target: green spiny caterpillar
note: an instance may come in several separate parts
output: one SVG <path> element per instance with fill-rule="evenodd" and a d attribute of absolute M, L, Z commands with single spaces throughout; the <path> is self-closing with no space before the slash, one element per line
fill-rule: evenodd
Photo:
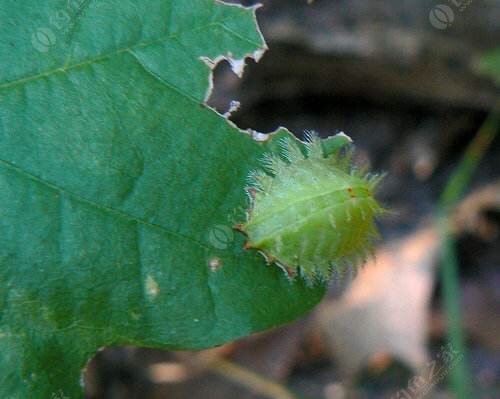
<path fill-rule="evenodd" d="M 308 134 L 304 143 L 293 143 L 289 138 L 281 141 L 282 155 L 266 154 L 263 160 L 265 170 L 252 171 L 249 177 L 250 185 L 246 189 L 250 199 L 246 222 L 236 227 L 248 236 L 245 247 L 259 250 L 266 258 L 269 263 L 273 262 L 280 266 L 292 277 L 300 274 L 310 283 L 329 280 L 333 273 L 341 274 L 365 260 L 372 250 L 374 239 L 378 234 L 374 221 L 384 210 L 373 196 L 374 190 L 381 179 L 381 175 L 371 175 L 353 165 L 352 158 L 352 148 L 334 148 L 333 152 L 326 149 L 325 142 L 313 134 Z M 329 139 L 348 138 L 342 134 Z"/>

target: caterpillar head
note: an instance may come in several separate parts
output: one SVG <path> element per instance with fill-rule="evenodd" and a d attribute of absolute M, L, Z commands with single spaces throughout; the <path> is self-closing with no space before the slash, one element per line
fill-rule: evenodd
<path fill-rule="evenodd" d="M 290 139 L 281 141 L 281 155 L 266 154 L 263 160 L 263 169 L 254 171 L 249 176 L 250 184 L 247 188 L 250 200 L 246 221 L 238 227 L 248 237 L 244 248 L 252 248 L 260 251 L 269 263 L 273 262 L 284 269 L 289 276 L 301 275 L 310 283 L 330 280 L 333 273 L 339 275 L 365 261 L 373 248 L 373 241 L 378 235 L 374 219 L 385 211 L 374 197 L 374 191 L 381 178 L 355 167 L 352 162 L 352 148 L 339 148 L 339 142 L 345 144 L 347 136 L 336 136 L 322 142 L 315 134 L 309 134 L 303 144 Z"/>

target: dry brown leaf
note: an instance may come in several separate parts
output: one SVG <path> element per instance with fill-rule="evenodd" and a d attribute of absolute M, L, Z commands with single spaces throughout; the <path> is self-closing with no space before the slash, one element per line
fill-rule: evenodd
<path fill-rule="evenodd" d="M 492 183 L 487 185 L 473 192 L 458 205 L 454 211 L 453 216 L 453 220 L 455 227 L 457 233 L 471 232 L 475 233 L 485 240 L 492 240 L 498 233 L 496 226 L 487 220 L 484 214 L 484 210 L 500 210 L 500 179 Z"/>
<path fill-rule="evenodd" d="M 325 336 L 329 349 L 338 363 L 345 378 L 349 380 L 372 359 L 384 353 L 399 359 L 415 370 L 424 365 L 428 358 L 426 346 L 428 309 L 430 302 L 434 277 L 433 268 L 438 250 L 438 238 L 436 230 L 432 227 L 425 227 L 402 240 L 378 250 L 375 259 L 366 265 L 340 299 L 326 302 L 318 312 L 320 328 Z"/>

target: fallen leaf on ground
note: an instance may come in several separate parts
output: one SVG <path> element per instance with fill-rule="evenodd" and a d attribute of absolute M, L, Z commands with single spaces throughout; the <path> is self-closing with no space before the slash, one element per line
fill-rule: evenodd
<path fill-rule="evenodd" d="M 437 232 L 433 227 L 425 227 L 398 242 L 379 249 L 374 259 L 365 266 L 341 298 L 324 303 L 318 313 L 318 321 L 322 332 L 325 336 L 328 348 L 336 360 L 346 381 L 353 378 L 358 371 L 381 354 L 388 354 L 400 360 L 415 370 L 424 365 L 428 358 L 426 346 L 428 309 L 430 302 L 434 277 L 433 268 L 438 251 L 439 244 Z"/>

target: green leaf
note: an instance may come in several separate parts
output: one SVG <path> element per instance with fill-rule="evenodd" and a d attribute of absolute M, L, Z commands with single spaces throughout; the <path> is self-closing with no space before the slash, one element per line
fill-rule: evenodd
<path fill-rule="evenodd" d="M 92 355 L 102 346 L 131 344 L 172 349 L 205 348 L 290 321 L 313 307 L 323 295 L 324 288 L 310 288 L 301 280 L 290 282 L 278 267 L 266 265 L 260 254 L 242 249 L 244 237 L 230 228 L 244 217 L 241 210 L 247 205 L 244 189 L 249 171 L 256 168 L 262 154 L 277 147 L 277 138 L 288 133 L 282 132 L 266 142 L 257 142 L 203 104 L 211 72 L 205 62 L 223 55 L 241 59 L 265 47 L 255 22 L 254 10 L 208 0 L 115 0 L 101 1 L 71 0 L 34 1 L 0 0 L 0 299 L 0 398 L 80 397 L 81 370 Z"/>

